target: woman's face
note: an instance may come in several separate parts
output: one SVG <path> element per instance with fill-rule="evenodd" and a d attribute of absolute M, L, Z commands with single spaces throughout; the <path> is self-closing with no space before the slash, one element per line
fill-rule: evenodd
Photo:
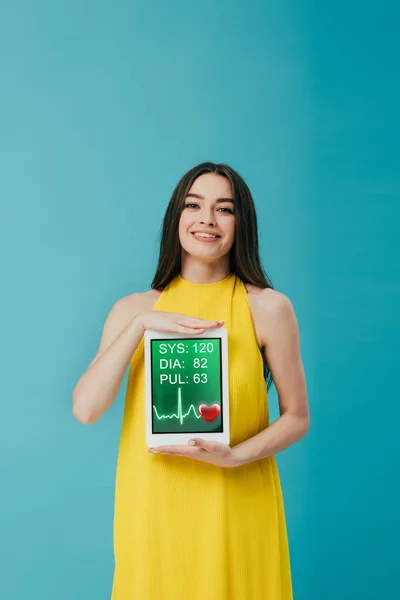
<path fill-rule="evenodd" d="M 233 245 L 235 237 L 235 209 L 230 181 L 226 177 L 212 173 L 206 173 L 199 176 L 193 183 L 184 201 L 184 205 L 179 222 L 179 237 L 182 248 L 190 255 L 205 259 L 217 259 L 227 254 Z M 218 237 L 202 237 L 200 232 L 206 232 Z"/>

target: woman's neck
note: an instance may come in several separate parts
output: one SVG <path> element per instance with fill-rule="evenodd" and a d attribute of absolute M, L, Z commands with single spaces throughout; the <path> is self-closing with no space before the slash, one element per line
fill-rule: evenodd
<path fill-rule="evenodd" d="M 182 257 L 181 276 L 187 280 L 196 283 L 211 283 L 219 281 L 227 277 L 230 273 L 229 261 L 225 260 L 213 264 L 198 260 L 191 256 Z"/>

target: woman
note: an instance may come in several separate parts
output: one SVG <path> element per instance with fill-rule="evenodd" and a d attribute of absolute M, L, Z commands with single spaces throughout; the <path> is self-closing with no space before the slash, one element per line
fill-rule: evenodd
<path fill-rule="evenodd" d="M 129 372 L 116 478 L 114 529 L 115 568 L 112 600 L 292 600 L 290 564 L 284 510 L 278 471 L 274 455 L 305 435 L 309 426 L 309 412 L 296 317 L 290 299 L 275 290 L 262 270 L 259 256 L 256 215 L 251 193 L 242 178 L 228 165 L 206 162 L 195 167 L 183 176 L 173 194 L 164 217 L 159 261 L 151 290 L 121 298 L 114 305 L 105 323 L 98 352 L 73 391 L 73 414 L 82 423 L 94 423 L 115 399 L 128 364 Z M 146 329 L 194 335 L 222 325 L 228 329 L 230 445 L 195 438 L 186 446 L 160 446 L 149 450 L 145 443 L 144 356 L 143 334 Z M 269 426 L 267 394 L 272 378 L 278 392 L 281 416 Z"/>

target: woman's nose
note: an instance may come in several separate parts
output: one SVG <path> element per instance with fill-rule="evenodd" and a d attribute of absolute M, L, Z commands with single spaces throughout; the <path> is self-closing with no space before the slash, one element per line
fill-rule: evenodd
<path fill-rule="evenodd" d="M 215 224 L 215 220 L 212 214 L 212 213 L 209 214 L 204 216 L 204 219 L 202 220 L 201 221 L 202 224 L 208 223 L 209 226 L 214 226 Z"/>

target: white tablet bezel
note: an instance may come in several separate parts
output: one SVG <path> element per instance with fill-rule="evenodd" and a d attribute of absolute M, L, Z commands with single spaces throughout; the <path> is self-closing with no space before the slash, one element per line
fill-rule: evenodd
<path fill-rule="evenodd" d="M 146 330 L 144 336 L 145 383 L 146 425 L 146 442 L 148 447 L 155 447 L 158 445 L 174 445 L 178 444 L 186 445 L 191 438 L 195 437 L 199 437 L 203 439 L 217 441 L 229 445 L 230 439 L 229 410 L 229 389 L 228 366 L 228 339 L 226 327 L 208 329 L 203 333 L 194 335 L 153 331 L 154 330 Z M 192 339 L 215 338 L 220 338 L 221 342 L 222 398 L 222 414 L 223 432 L 182 433 L 176 433 L 166 434 L 152 433 L 152 399 L 151 362 L 151 339 Z"/>

